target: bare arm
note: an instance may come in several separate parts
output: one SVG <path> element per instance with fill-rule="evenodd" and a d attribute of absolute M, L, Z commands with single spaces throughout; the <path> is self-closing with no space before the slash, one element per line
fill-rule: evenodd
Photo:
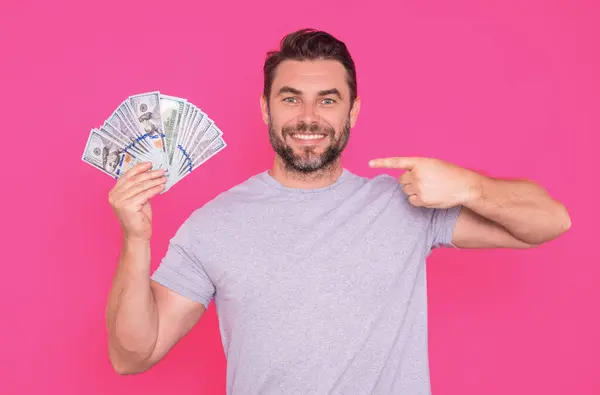
<path fill-rule="evenodd" d="M 109 296 L 106 317 L 108 336 L 108 352 L 110 361 L 115 371 L 121 374 L 139 373 L 147 370 L 161 360 L 174 345 L 198 322 L 205 310 L 203 305 L 189 300 L 150 280 L 150 247 L 142 242 L 125 242 Z"/>
<path fill-rule="evenodd" d="M 124 234 L 122 250 L 108 298 L 106 316 L 106 322 L 108 334 L 108 353 L 110 361 L 115 371 L 121 374 L 129 374 L 143 372 L 158 362 L 198 321 L 206 309 L 203 305 L 183 297 L 152 281 L 150 276 L 151 258 L 150 250 L 151 218 L 149 199 L 161 191 L 164 184 L 162 173 L 147 171 L 150 167 L 138 165 L 127 172 L 117 183 L 109 195 L 109 201 L 114 209 L 122 225 Z"/>
<path fill-rule="evenodd" d="M 109 356 L 111 362 L 116 371 L 120 373 L 137 369 L 147 361 L 153 352 L 158 338 L 158 314 L 156 302 L 150 286 L 150 247 L 148 241 L 131 241 L 124 239 L 123 247 L 109 295 L 106 316 L 108 334 Z"/>
<path fill-rule="evenodd" d="M 477 191 L 472 197 L 466 201 L 457 222 L 453 236 L 453 244 L 461 248 L 485 248 L 489 247 L 512 248 L 528 248 L 536 246 L 554 239 L 569 229 L 571 224 L 569 215 L 564 205 L 554 199 L 540 186 L 533 182 L 524 180 L 508 180 L 494 179 L 483 176 L 477 176 L 474 182 L 478 186 L 472 189 Z"/>
<path fill-rule="evenodd" d="M 371 167 L 393 168 L 406 170 L 398 179 L 409 201 L 412 205 L 438 209 L 445 209 L 458 206 L 462 207 L 453 232 L 452 244 L 461 248 L 487 248 L 491 247 L 510 248 L 529 248 L 554 239 L 569 229 L 571 224 L 569 215 L 564 205 L 551 197 L 544 188 L 533 182 L 525 180 L 504 180 L 487 177 L 477 172 L 438 159 L 413 157 L 393 157 L 376 159 L 370 162 Z"/>

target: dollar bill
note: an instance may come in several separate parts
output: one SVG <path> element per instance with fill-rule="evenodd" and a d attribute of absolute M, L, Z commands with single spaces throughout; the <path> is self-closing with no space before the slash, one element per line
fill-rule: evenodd
<path fill-rule="evenodd" d="M 108 124 L 115 129 L 116 129 L 119 134 L 126 137 L 126 139 L 129 143 L 127 147 L 137 147 L 145 153 L 150 154 L 151 152 L 151 148 L 149 144 L 145 142 L 142 136 L 136 132 L 136 130 L 126 121 L 121 109 L 117 108 L 105 122 L 105 124 Z"/>
<path fill-rule="evenodd" d="M 191 148 L 189 153 L 186 157 L 179 170 L 180 174 L 195 166 L 199 162 L 201 157 L 211 144 L 222 136 L 222 132 L 214 123 L 209 126 L 208 130 L 204 133 L 195 146 Z"/>
<path fill-rule="evenodd" d="M 178 169 L 178 173 L 182 174 L 192 167 L 197 160 L 210 145 L 214 141 L 222 135 L 222 132 L 217 128 L 213 125 L 201 136 L 199 143 L 195 147 L 191 148 L 189 152 L 185 152 L 185 148 L 180 148 L 183 158 Z"/>
<path fill-rule="evenodd" d="M 182 130 L 182 122 L 184 119 L 184 109 L 186 104 L 186 100 L 171 96 L 160 94 L 160 107 L 164 133 L 165 137 L 165 146 L 167 157 L 167 164 L 171 166 L 175 149 L 175 143 Z"/>
<path fill-rule="evenodd" d="M 170 168 L 168 161 L 165 144 L 165 137 L 161 112 L 160 103 L 160 91 L 153 92 L 135 95 L 129 97 L 129 107 L 134 114 L 136 126 L 142 131 L 145 138 L 148 138 L 152 145 L 152 149 L 156 151 L 153 155 L 153 164 L 155 168 L 161 169 L 165 169 L 165 176 L 170 177 Z"/>
<path fill-rule="evenodd" d="M 182 125 L 181 126 L 181 130 L 176 141 L 176 144 L 181 142 L 184 136 L 191 117 L 193 113 L 195 107 L 192 103 L 186 102 L 184 106 L 183 115 Z"/>
<path fill-rule="evenodd" d="M 115 179 L 119 179 L 126 171 L 140 161 L 129 153 L 125 152 L 124 147 L 117 142 L 101 134 L 98 129 L 93 128 L 90 132 L 82 157 L 83 161 L 89 164 Z"/>
<path fill-rule="evenodd" d="M 194 149 L 199 143 L 209 128 L 212 122 L 203 112 L 197 110 L 195 114 L 192 116 L 187 135 L 182 138 L 180 143 L 178 143 L 175 159 L 171 166 L 177 169 L 181 168 L 189 155 L 193 152 Z"/>
<path fill-rule="evenodd" d="M 160 151 L 165 152 L 164 133 L 160 104 L 160 92 L 150 92 L 129 97 L 129 102 L 135 118 L 135 125 L 143 131 L 143 135 L 148 137 L 154 147 Z"/>
<path fill-rule="evenodd" d="M 189 166 L 183 174 L 173 175 L 172 178 L 167 181 L 165 188 L 165 192 L 167 191 L 174 185 L 193 172 L 197 168 L 227 147 L 226 142 L 220 137 L 219 137 L 213 141 L 201 155 L 197 157 L 196 163 L 190 167 Z"/>
<path fill-rule="evenodd" d="M 214 125 L 214 121 L 209 118 L 206 114 L 201 111 L 198 111 L 198 115 L 195 120 L 191 128 L 191 131 L 187 139 L 184 143 L 184 147 L 188 147 L 188 151 L 192 152 L 202 139 L 211 126 Z"/>
<path fill-rule="evenodd" d="M 135 141 L 131 141 L 125 136 L 124 136 L 115 129 L 109 123 L 105 122 L 98 130 L 100 134 L 107 137 L 112 140 L 116 141 L 124 147 L 125 152 L 128 152 L 137 157 L 143 159 L 150 161 L 152 158 L 139 147 L 139 142 Z"/>
<path fill-rule="evenodd" d="M 185 99 L 163 94 L 157 91 L 130 96 L 121 103 L 101 126 L 90 131 L 83 154 L 82 160 L 114 178 L 118 178 L 132 167 L 141 162 L 152 162 L 152 169 L 164 169 L 168 187 L 163 193 L 202 164 L 226 147 L 222 131 L 208 115 L 199 108 Z"/>
<path fill-rule="evenodd" d="M 220 152 L 227 147 L 225 140 L 220 136 L 211 143 L 208 147 L 197 159 L 193 164 L 192 171 L 196 170 L 200 166 L 215 155 Z M 192 172 L 187 172 L 190 173 Z"/>
<path fill-rule="evenodd" d="M 178 137 L 177 142 L 177 146 L 185 146 L 185 142 L 189 135 L 192 128 L 191 127 L 195 120 L 198 115 L 198 109 L 194 106 L 190 105 L 190 106 L 186 114 L 185 122 L 182 133 Z"/>

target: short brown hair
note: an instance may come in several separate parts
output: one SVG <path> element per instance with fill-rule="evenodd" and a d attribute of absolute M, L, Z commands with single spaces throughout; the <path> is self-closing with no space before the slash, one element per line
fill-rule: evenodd
<path fill-rule="evenodd" d="M 357 82 L 355 66 L 354 62 L 344 42 L 337 39 L 330 34 L 322 31 L 306 28 L 286 35 L 281 41 L 279 50 L 268 52 L 263 70 L 264 74 L 264 88 L 263 93 L 268 103 L 270 98 L 271 88 L 277 66 L 284 60 L 301 60 L 332 59 L 341 62 L 347 71 L 348 75 L 347 80 L 350 91 L 350 104 L 352 104 L 357 96 Z"/>

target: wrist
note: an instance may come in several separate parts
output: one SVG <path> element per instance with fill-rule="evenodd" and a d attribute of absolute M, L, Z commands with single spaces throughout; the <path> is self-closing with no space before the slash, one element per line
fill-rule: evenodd
<path fill-rule="evenodd" d="M 475 172 L 471 172 L 469 179 L 467 183 L 467 189 L 466 198 L 462 205 L 467 207 L 471 206 L 476 205 L 481 202 L 484 198 L 485 194 L 484 192 L 493 181 L 492 179 Z"/>
<path fill-rule="evenodd" d="M 123 246 L 127 249 L 132 250 L 136 250 L 142 248 L 146 248 L 150 246 L 150 239 L 142 237 L 137 236 L 133 236 L 124 234 L 123 237 Z"/>
<path fill-rule="evenodd" d="M 139 272 L 146 274 L 150 266 L 151 253 L 150 240 L 138 237 L 124 236 L 123 240 L 123 244 L 120 257 L 120 266 L 128 271 Z"/>

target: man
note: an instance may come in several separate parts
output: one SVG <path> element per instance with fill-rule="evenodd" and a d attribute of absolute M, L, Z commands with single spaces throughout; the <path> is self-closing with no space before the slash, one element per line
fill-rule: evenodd
<path fill-rule="evenodd" d="M 156 364 L 199 320 L 211 300 L 215 301 L 227 363 L 227 394 L 430 394 L 427 341 L 427 313 L 425 259 L 434 247 L 447 246 L 458 248 L 529 248 L 556 238 L 571 226 L 566 207 L 551 198 L 541 187 L 529 181 L 493 179 L 433 158 L 385 158 L 373 161 L 370 166 L 405 169 L 399 180 L 383 174 L 370 179 L 354 175 L 342 166 L 341 155 L 360 110 L 354 64 L 344 44 L 325 32 L 302 30 L 283 38 L 280 51 L 269 53 L 264 69 L 265 84 L 260 106 L 276 156 L 272 168 L 241 183 L 194 211 L 177 232 L 156 272 L 150 273 L 151 214 L 149 200 L 161 191 L 166 180 L 162 173 L 142 164 L 128 171 L 110 192 L 110 201 L 122 225 L 124 236 L 123 248 L 108 303 L 109 356 L 115 370 L 122 374 L 139 373 Z"/>

